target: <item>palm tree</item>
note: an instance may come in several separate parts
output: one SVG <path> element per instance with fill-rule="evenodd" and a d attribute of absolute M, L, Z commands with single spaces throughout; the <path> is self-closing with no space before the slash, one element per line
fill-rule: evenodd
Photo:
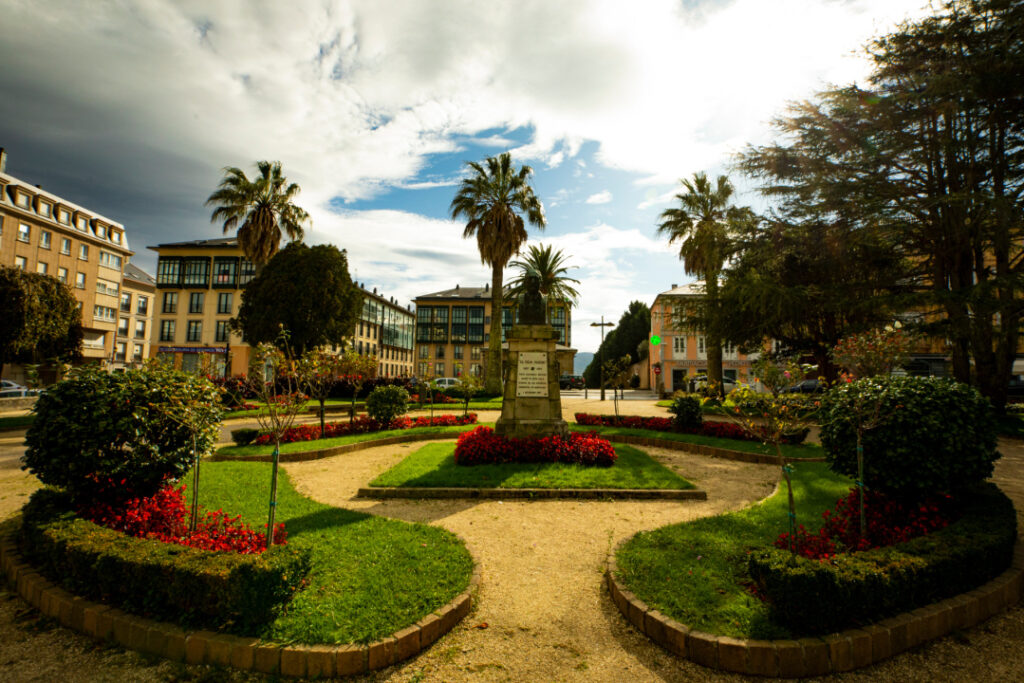
<path fill-rule="evenodd" d="M 211 216 L 211 222 L 223 221 L 224 234 L 237 228 L 238 243 L 248 258 L 260 268 L 276 254 L 283 234 L 293 241 L 303 239 L 303 225 L 310 220 L 307 212 L 292 202 L 301 190 L 296 183 L 287 184 L 287 179 L 282 175 L 280 162 L 258 161 L 256 165 L 261 175 L 250 181 L 242 170 L 236 167 L 226 167 L 218 189 L 208 197 L 204 205 L 216 207 Z"/>
<path fill-rule="evenodd" d="M 753 214 L 749 209 L 732 206 L 730 202 L 734 187 L 726 176 L 720 175 L 713 187 L 705 172 L 694 173 L 692 180 L 680 180 L 685 191 L 675 195 L 682 206 L 665 210 L 661 215 L 658 233 L 669 236 L 669 243 L 680 242 L 679 256 L 684 262 L 684 272 L 700 277 L 705 283 L 705 298 L 707 326 L 705 330 L 709 380 L 716 382 L 721 392 L 722 374 L 722 332 L 716 322 L 717 314 L 719 278 L 731 250 L 733 229 L 741 220 L 749 220 Z"/>
<path fill-rule="evenodd" d="M 467 162 L 472 174 L 463 179 L 450 206 L 450 213 L 453 219 L 464 218 L 466 222 L 463 238 L 476 237 L 482 263 L 492 266 L 492 295 L 490 335 L 485 383 L 488 393 L 501 393 L 501 321 L 503 297 L 502 284 L 503 269 L 510 259 L 517 253 L 528 238 L 523 215 L 532 226 L 543 229 L 546 223 L 542 204 L 527 181 L 533 170 L 527 164 L 517 170 L 512 163 L 510 154 L 506 152 L 496 157 L 487 157 L 483 163 Z"/>
<path fill-rule="evenodd" d="M 565 302 L 571 307 L 577 305 L 579 294 L 569 283 L 579 284 L 579 281 L 566 275 L 569 267 L 565 265 L 564 257 L 561 250 L 553 251 L 551 245 L 530 245 L 526 258 L 521 261 L 512 261 L 510 265 L 521 269 L 520 275 L 510 282 L 508 294 L 512 297 L 518 297 L 522 293 L 527 273 L 534 273 L 540 278 L 540 290 L 549 302 Z"/>

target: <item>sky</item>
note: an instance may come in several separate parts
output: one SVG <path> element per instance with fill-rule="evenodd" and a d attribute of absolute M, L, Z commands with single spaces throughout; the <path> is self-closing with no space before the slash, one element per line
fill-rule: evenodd
<path fill-rule="evenodd" d="M 658 293 L 688 281 L 676 248 L 656 234 L 660 212 L 674 205 L 680 179 L 697 172 L 728 173 L 736 151 L 771 140 L 770 121 L 793 103 L 833 84 L 863 83 L 870 68 L 863 49 L 868 40 L 927 12 L 924 0 L 563 0 L 430 0 L 307 1 L 210 0 L 201 2 L 73 0 L 0 0 L 0 144 L 8 153 L 7 172 L 125 225 L 135 264 L 153 274 L 157 256 L 148 245 L 222 236 L 204 203 L 230 165 L 253 173 L 256 160 L 279 160 L 287 177 L 302 187 L 298 202 L 313 218 L 305 241 L 347 248 L 353 278 L 407 305 L 420 294 L 490 282 L 490 269 L 481 264 L 474 240 L 462 239 L 463 224 L 449 218 L 449 205 L 468 162 L 509 151 L 515 163 L 533 167 L 532 184 L 546 211 L 547 229 L 530 231 L 529 244 L 551 244 L 566 255 L 582 297 L 573 315 L 572 345 L 580 351 L 595 351 L 601 335 L 591 322 L 618 319 L 633 299 L 651 304 Z M 733 174 L 737 205 L 764 206 L 751 181 Z"/>

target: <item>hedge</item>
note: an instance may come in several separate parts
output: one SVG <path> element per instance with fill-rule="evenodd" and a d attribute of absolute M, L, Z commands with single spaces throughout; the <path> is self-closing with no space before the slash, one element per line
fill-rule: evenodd
<path fill-rule="evenodd" d="M 22 553 L 40 572 L 77 595 L 117 605 L 130 612 L 191 627 L 202 627 L 253 635 L 263 625 L 273 621 L 282 607 L 304 586 L 312 563 L 308 550 L 279 545 L 260 555 L 205 551 L 151 540 L 134 538 L 80 518 L 71 511 L 67 495 L 47 488 L 35 492 L 24 508 L 19 543 Z"/>
<path fill-rule="evenodd" d="M 1012 502 L 992 483 L 977 486 L 964 493 L 960 503 L 962 516 L 948 527 L 905 543 L 851 554 L 839 554 L 826 561 L 812 560 L 775 548 L 751 553 L 747 562 L 750 576 L 771 605 L 773 619 L 798 635 L 818 635 L 868 623 L 972 590 L 1002 573 L 1011 564 L 1016 534 L 1016 514 Z"/>

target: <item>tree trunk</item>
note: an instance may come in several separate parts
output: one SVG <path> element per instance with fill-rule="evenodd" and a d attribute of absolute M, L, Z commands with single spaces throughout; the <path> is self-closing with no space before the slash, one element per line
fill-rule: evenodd
<path fill-rule="evenodd" d="M 488 351 L 488 359 L 485 376 L 486 391 L 490 394 L 503 395 L 501 353 L 501 343 L 503 291 L 503 266 L 495 263 L 492 267 L 492 283 L 490 336 Z"/>
<path fill-rule="evenodd" d="M 713 382 L 716 387 L 719 396 L 724 396 L 723 385 L 723 368 L 722 337 L 719 331 L 718 287 L 717 272 L 710 275 L 706 281 L 706 294 L 708 301 L 708 307 L 711 314 L 711 323 L 705 333 L 707 359 L 708 363 L 708 383 Z"/>

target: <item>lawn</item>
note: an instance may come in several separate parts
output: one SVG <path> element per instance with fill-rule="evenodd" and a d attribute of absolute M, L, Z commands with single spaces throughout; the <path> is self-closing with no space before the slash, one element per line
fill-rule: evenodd
<path fill-rule="evenodd" d="M 768 606 L 748 592 L 743 585 L 748 581 L 746 556 L 749 550 L 770 546 L 781 532 L 787 531 L 786 485 L 782 483 L 776 493 L 761 503 L 747 509 L 640 533 L 628 541 L 617 553 L 619 577 L 626 587 L 652 608 L 696 630 L 739 638 L 769 639 L 790 637 L 787 630 L 771 622 Z M 798 522 L 815 531 L 821 526 L 823 510 L 831 507 L 854 484 L 851 480 L 831 472 L 824 463 L 799 463 L 794 466 L 793 480 Z"/>
<path fill-rule="evenodd" d="M 471 401 L 469 405 L 469 411 L 494 410 L 502 410 L 502 399 L 498 399 L 483 401 Z M 434 409 L 435 413 L 441 411 L 449 412 L 456 411 L 461 414 L 465 404 L 461 402 L 455 403 L 434 403 Z M 409 408 L 410 412 L 423 410 L 424 411 L 429 411 L 429 403 L 422 404 L 410 403 Z"/>
<path fill-rule="evenodd" d="M 290 545 L 310 547 L 314 558 L 309 585 L 292 600 L 286 611 L 262 633 L 253 635 L 284 643 L 361 643 L 384 637 L 415 622 L 450 601 L 467 588 L 473 568 L 472 557 L 458 538 L 443 529 L 393 520 L 324 505 L 298 494 L 283 471 L 278 483 L 277 521 L 285 523 Z M 231 515 L 239 514 L 256 529 L 266 524 L 271 467 L 268 463 L 204 463 L 200 489 L 201 503 L 208 509 L 222 508 Z"/>
<path fill-rule="evenodd" d="M 760 442 L 718 438 L 692 434 L 605 426 L 580 425 L 573 423 L 569 425 L 571 431 L 584 432 L 594 431 L 605 436 L 622 435 L 669 440 L 760 454 L 776 455 L 774 447 Z M 799 445 L 782 445 L 782 452 L 785 457 L 795 459 L 824 457 L 824 450 L 817 444 L 801 444 Z"/>
<path fill-rule="evenodd" d="M 32 425 L 35 419 L 35 414 L 16 416 L 0 417 L 0 431 L 9 430 L 18 430 L 27 428 Z"/>
<path fill-rule="evenodd" d="M 468 487 L 493 488 L 544 488 L 687 489 L 694 488 L 693 484 L 680 477 L 638 449 L 627 446 L 615 446 L 619 458 L 614 466 L 605 468 L 556 463 L 459 466 L 454 461 L 454 443 L 436 443 L 423 446 L 371 482 L 370 486 L 391 487 Z"/>
<path fill-rule="evenodd" d="M 305 441 L 282 444 L 280 448 L 281 453 L 303 452 L 307 451 L 322 450 L 337 446 L 374 440 L 403 435 L 421 435 L 443 433 L 450 433 L 454 439 L 459 433 L 471 430 L 480 425 L 474 424 L 467 425 L 436 427 L 423 427 L 408 429 L 387 430 L 383 431 L 343 436 L 320 440 Z M 271 455 L 274 447 L 270 445 L 229 446 L 219 449 L 216 455 L 231 457 L 255 455 Z"/>

